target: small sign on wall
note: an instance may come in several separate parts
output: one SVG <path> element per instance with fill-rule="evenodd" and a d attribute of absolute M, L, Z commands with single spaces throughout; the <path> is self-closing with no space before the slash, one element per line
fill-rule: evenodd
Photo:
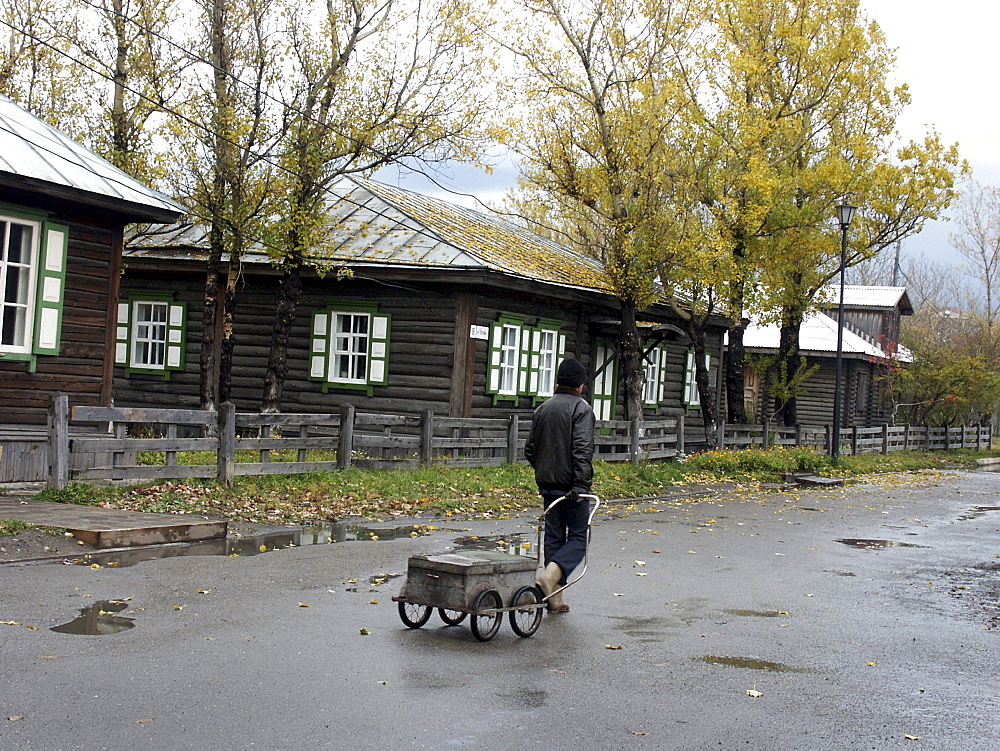
<path fill-rule="evenodd" d="M 488 340 L 489 336 L 489 326 L 473 325 L 470 328 L 470 339 Z"/>

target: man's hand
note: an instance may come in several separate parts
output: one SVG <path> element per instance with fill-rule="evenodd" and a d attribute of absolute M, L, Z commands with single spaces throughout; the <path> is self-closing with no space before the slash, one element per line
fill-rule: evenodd
<path fill-rule="evenodd" d="M 575 502 L 579 500 L 580 496 L 578 492 L 574 490 L 570 490 L 564 497 L 566 502 L 570 503 Z"/>

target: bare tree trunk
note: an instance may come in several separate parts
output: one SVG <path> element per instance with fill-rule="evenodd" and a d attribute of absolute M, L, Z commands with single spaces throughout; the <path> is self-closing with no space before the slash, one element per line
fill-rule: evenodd
<path fill-rule="evenodd" d="M 692 314 L 687 320 L 688 333 L 693 345 L 696 369 L 695 376 L 706 433 L 708 437 L 714 435 L 717 425 L 717 413 L 713 391 L 710 386 L 709 369 L 706 365 L 706 358 L 707 350 L 705 332 L 705 319 Z"/>
<path fill-rule="evenodd" d="M 731 423 L 746 424 L 748 420 L 746 413 L 744 400 L 745 382 L 745 359 L 744 336 L 747 323 L 745 319 L 741 319 L 737 322 L 732 322 L 729 331 L 729 341 L 726 362 L 726 387 L 727 409 L 726 420 Z"/>
<path fill-rule="evenodd" d="M 283 386 L 288 373 L 287 350 L 291 328 L 296 318 L 297 303 L 300 297 L 302 288 L 301 277 L 301 260 L 294 256 L 287 256 L 282 265 L 282 272 L 276 302 L 275 322 L 273 328 L 261 408 L 261 413 L 272 413 L 281 411 Z"/>
<path fill-rule="evenodd" d="M 797 400 L 795 394 L 786 392 L 789 385 L 794 383 L 799 371 L 800 363 L 800 321 L 788 320 L 783 317 L 776 360 L 772 366 L 772 372 L 769 376 L 768 383 L 776 388 L 777 392 L 774 396 L 775 415 L 782 417 L 783 423 L 786 427 L 794 426 L 797 422 Z"/>
<path fill-rule="evenodd" d="M 636 417 L 642 419 L 642 399 L 645 380 L 645 370 L 643 366 L 642 351 L 636 320 L 636 309 L 634 303 L 623 301 L 621 303 L 621 318 L 619 339 L 622 381 L 625 389 L 626 420 Z"/>

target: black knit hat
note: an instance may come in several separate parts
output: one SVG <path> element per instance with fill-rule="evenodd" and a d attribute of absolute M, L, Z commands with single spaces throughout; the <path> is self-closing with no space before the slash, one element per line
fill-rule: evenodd
<path fill-rule="evenodd" d="M 586 368 L 578 361 L 572 358 L 566 358 L 559 366 L 557 374 L 557 383 L 561 386 L 577 387 L 587 382 L 588 377 Z"/>

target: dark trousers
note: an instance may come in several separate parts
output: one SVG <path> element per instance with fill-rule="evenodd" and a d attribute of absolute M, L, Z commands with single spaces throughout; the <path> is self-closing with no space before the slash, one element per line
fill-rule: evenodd
<path fill-rule="evenodd" d="M 563 501 L 550 510 L 546 516 L 544 538 L 544 561 L 546 565 L 553 562 L 557 563 L 562 571 L 560 585 L 565 585 L 567 578 L 586 556 L 588 524 L 590 509 L 589 499 L 579 499 L 573 502 Z M 561 491 L 539 490 L 545 507 L 569 491 Z"/>

